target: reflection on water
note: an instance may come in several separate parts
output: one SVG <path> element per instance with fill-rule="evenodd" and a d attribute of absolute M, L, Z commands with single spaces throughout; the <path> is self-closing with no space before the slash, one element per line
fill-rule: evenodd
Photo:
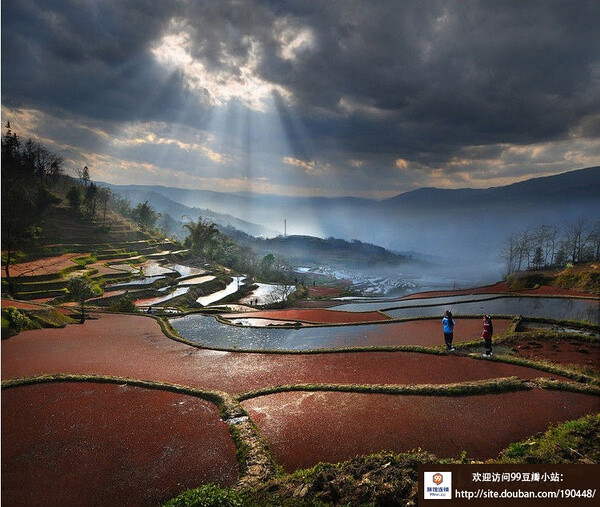
<path fill-rule="evenodd" d="M 146 306 L 159 305 L 168 301 L 174 298 L 182 295 L 187 293 L 190 289 L 190 287 L 182 287 L 184 288 L 179 288 L 167 295 L 150 299 L 142 299 L 135 302 L 138 304 Z"/>
<path fill-rule="evenodd" d="M 395 330 L 396 323 L 325 327 L 307 327 L 296 329 L 235 327 L 220 323 L 212 317 L 194 314 L 178 318 L 172 319 L 171 323 L 181 336 L 205 346 L 217 348 L 233 348 L 257 350 L 302 350 L 359 346 L 388 345 L 399 345 Z M 457 315 L 480 315 L 485 313 L 532 316 L 559 319 L 584 320 L 600 323 L 600 302 L 596 300 L 518 297 L 504 297 L 488 301 L 479 301 L 472 303 L 458 303 L 428 307 L 405 308 L 387 311 L 387 314 L 395 318 L 405 318 L 423 316 L 440 316 L 447 308 Z"/>
<path fill-rule="evenodd" d="M 307 350 L 321 348 L 332 348 L 358 346 L 369 346 L 371 341 L 368 336 L 380 330 L 383 325 L 391 326 L 395 324 L 376 324 L 368 325 L 289 329 L 236 327 L 220 323 L 211 317 L 197 314 L 193 314 L 182 317 L 171 319 L 170 324 L 185 338 L 208 347 L 223 348 L 234 348 L 254 350 Z"/>
<path fill-rule="evenodd" d="M 417 306 L 441 304 L 446 304 L 454 302 L 469 301 L 477 301 L 505 297 L 505 294 L 478 294 L 474 295 L 460 295 L 429 298 L 419 298 L 400 300 L 392 300 L 388 299 L 377 301 L 372 301 L 363 303 L 359 302 L 354 302 L 332 307 L 330 310 L 359 312 L 366 311 L 374 311 L 381 310 L 385 308 L 412 307 Z"/>
<path fill-rule="evenodd" d="M 398 308 L 384 312 L 394 318 L 404 318 L 418 316 L 433 316 L 442 315 L 445 310 L 450 310 L 453 314 L 462 315 L 496 314 L 509 315 L 522 315 L 528 317 L 538 317 L 562 320 L 585 320 L 600 324 L 600 300 L 594 300 L 563 298 L 517 297 L 503 297 L 497 299 L 467 303 L 448 303 L 430 307 Z"/>
<path fill-rule="evenodd" d="M 199 285 L 213 280 L 217 277 L 213 275 L 206 275 L 204 276 L 198 276 L 193 278 L 189 278 L 184 280 L 177 283 L 177 285 L 181 287 L 195 285 Z"/>
<path fill-rule="evenodd" d="M 141 285 L 148 285 L 158 280 L 167 279 L 163 276 L 150 276 L 142 279 L 135 280 L 125 283 L 118 284 L 107 286 L 106 289 L 113 290 L 131 287 L 135 287 Z"/>
<path fill-rule="evenodd" d="M 199 275 L 207 273 L 205 269 L 194 267 L 189 266 L 176 263 L 166 264 L 164 267 L 170 269 L 179 273 L 181 277 L 185 277 L 195 275 Z"/>
<path fill-rule="evenodd" d="M 228 285 L 223 290 L 204 296 L 199 297 L 196 301 L 203 306 L 207 306 L 211 304 L 219 301 L 227 296 L 236 293 L 243 281 L 247 278 L 238 276 L 234 276 L 232 282 Z"/>

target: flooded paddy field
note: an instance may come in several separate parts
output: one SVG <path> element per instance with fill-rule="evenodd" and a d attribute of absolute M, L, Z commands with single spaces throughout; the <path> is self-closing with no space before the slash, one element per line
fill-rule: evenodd
<path fill-rule="evenodd" d="M 195 487 L 200 483 L 215 482 L 224 486 L 233 484 L 237 480 L 238 470 L 234 446 L 225 423 L 220 420 L 217 407 L 209 402 L 186 395 L 114 384 L 80 383 L 60 383 L 31 385 L 2 390 L 2 501 L 8 505 L 87 505 L 92 498 L 95 505 L 160 505 L 183 489 Z"/>
<path fill-rule="evenodd" d="M 444 344 L 441 325 L 437 320 L 425 320 L 396 323 L 322 327 L 302 327 L 297 329 L 265 328 L 253 328 L 227 325 L 219 322 L 212 317 L 197 314 L 170 319 L 171 324 L 181 336 L 207 347 L 222 348 L 235 348 L 253 350 L 305 350 L 334 348 L 409 345 L 422 345 L 427 346 Z M 464 319 L 459 321 L 455 337 L 456 342 L 474 340 L 481 336 L 481 323 L 479 319 Z M 504 332 L 511 321 L 506 319 L 497 319 L 495 323 L 497 333 Z"/>
<path fill-rule="evenodd" d="M 526 317 L 537 317 L 560 320 L 584 320 L 595 323 L 600 323 L 600 300 L 586 299 L 540 297 L 524 297 L 508 296 L 486 301 L 449 303 L 425 307 L 402 308 L 386 309 L 385 313 L 395 318 L 421 317 L 443 315 L 445 310 L 450 310 L 455 315 L 478 315 L 487 314 L 514 315 L 522 315 Z M 387 308 L 396 306 L 392 305 Z"/>
<path fill-rule="evenodd" d="M 482 459 L 494 457 L 509 444 L 523 439 L 537 432 L 546 430 L 549 424 L 569 420 L 600 409 L 599 397 L 580 394 L 536 389 L 529 391 L 463 397 L 396 396 L 373 394 L 325 392 L 285 392 L 247 400 L 242 404 L 268 441 L 275 458 L 287 472 L 312 466 L 319 462 L 339 462 L 353 457 L 383 451 L 406 452 L 420 447 L 441 457 L 459 456 L 466 448 L 468 457 Z"/>

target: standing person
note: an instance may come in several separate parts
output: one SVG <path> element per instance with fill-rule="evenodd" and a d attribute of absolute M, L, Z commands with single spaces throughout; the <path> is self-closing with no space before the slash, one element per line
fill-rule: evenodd
<path fill-rule="evenodd" d="M 483 324 L 482 337 L 484 341 L 484 351 L 483 356 L 488 357 L 492 356 L 492 347 L 493 325 L 492 320 L 489 315 L 485 315 L 483 319 Z"/>
<path fill-rule="evenodd" d="M 456 349 L 452 346 L 453 338 L 453 333 L 455 322 L 450 311 L 446 310 L 444 318 L 442 319 L 444 335 L 445 343 L 448 351 L 453 351 Z"/>

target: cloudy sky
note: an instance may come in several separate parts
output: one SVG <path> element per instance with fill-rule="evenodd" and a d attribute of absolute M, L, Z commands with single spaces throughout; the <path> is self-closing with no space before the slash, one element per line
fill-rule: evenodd
<path fill-rule="evenodd" d="M 116 183 L 154 184 L 225 191 L 245 190 L 283 194 L 385 197 L 423 186 L 480 188 L 600 164 L 600 1 L 585 1 L 318 1 L 184 1 L 2 0 L 2 116 L 22 138 L 33 137 L 63 156 L 68 172 L 89 165 L 93 179 Z"/>

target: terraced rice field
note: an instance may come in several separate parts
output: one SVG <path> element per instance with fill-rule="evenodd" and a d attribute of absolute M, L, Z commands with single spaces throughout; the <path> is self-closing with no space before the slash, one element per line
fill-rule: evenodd
<path fill-rule="evenodd" d="M 81 257 L 89 254 L 81 253 L 72 253 L 51 257 L 47 257 L 27 262 L 12 265 L 10 268 L 11 276 L 16 277 L 28 277 L 55 274 L 66 268 L 72 268 L 78 265 L 72 261 L 74 258 Z"/>
<path fill-rule="evenodd" d="M 263 482 L 270 475 L 269 469 L 240 475 L 238 466 L 247 463 L 243 454 L 236 459 L 236 445 L 228 430 L 228 424 L 240 427 L 245 439 L 251 438 L 255 428 L 244 417 L 244 408 L 270 447 L 257 450 L 288 471 L 326 461 L 338 461 L 383 450 L 401 452 L 421 448 L 441 456 L 458 456 L 464 449 L 470 458 L 484 459 L 494 456 L 509 444 L 546 429 L 547 425 L 600 411 L 599 391 L 584 384 L 589 377 L 560 367 L 558 359 L 554 367 L 510 364 L 507 357 L 482 359 L 479 348 L 443 352 L 440 318 L 392 322 L 386 313 L 309 309 L 230 313 L 227 318 L 253 324 L 306 322 L 300 329 L 253 328 L 227 325 L 207 316 L 193 315 L 170 320 L 181 335 L 205 346 L 183 342 L 149 316 L 96 313 L 93 319 L 64 328 L 26 331 L 2 342 L 3 415 L 2 432 L 3 499 L 7 504 L 30 503 L 81 504 L 92 495 L 101 504 L 158 504 L 190 487 L 211 481 L 230 486 L 239 480 Z M 479 338 L 482 323 L 479 318 L 458 318 L 455 339 L 458 344 Z M 513 319 L 500 317 L 494 320 L 496 335 L 512 331 Z M 598 343 L 570 338 L 589 355 L 598 354 Z M 28 378 L 31 383 L 46 375 L 52 376 L 53 383 L 10 384 L 14 379 Z M 516 345 L 528 344 L 519 333 L 511 334 Z M 534 352 L 520 357 L 537 360 Z"/>

